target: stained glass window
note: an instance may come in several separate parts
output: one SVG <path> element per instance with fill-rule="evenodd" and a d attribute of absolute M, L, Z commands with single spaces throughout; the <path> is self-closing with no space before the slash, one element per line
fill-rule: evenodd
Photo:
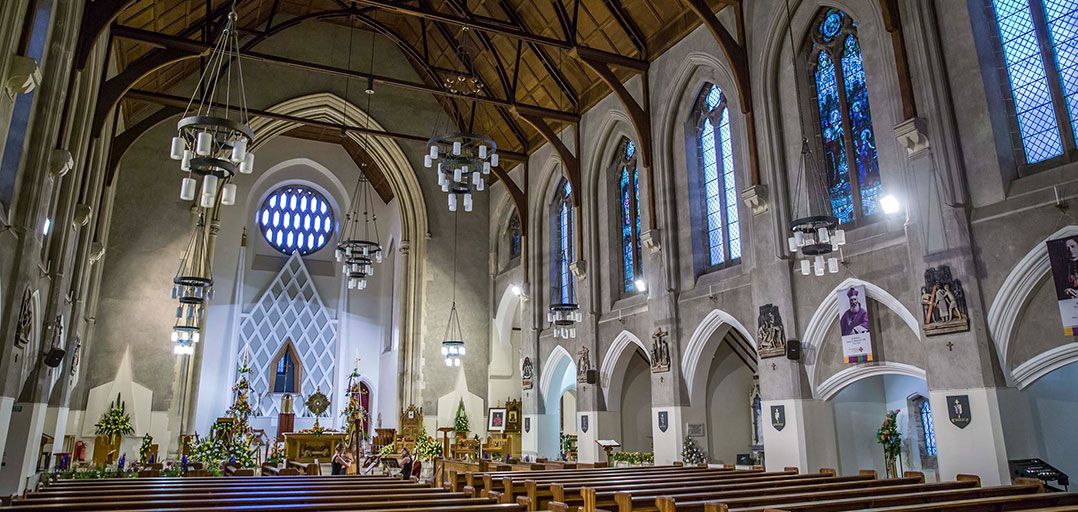
<path fill-rule="evenodd" d="M 3 154 L 0 160 L 0 204 L 8 207 L 12 204 L 16 180 L 23 158 L 25 142 L 29 127 L 36 90 L 27 93 L 17 95 L 14 100 L 7 137 L 0 149 Z M 30 4 L 26 15 L 30 22 L 26 24 L 19 46 L 18 53 L 33 59 L 44 69 L 44 58 L 53 8 L 53 0 L 38 0 Z"/>
<path fill-rule="evenodd" d="M 621 246 L 623 289 L 626 293 L 636 293 L 635 281 L 642 273 L 640 258 L 641 251 L 640 232 L 639 176 L 636 158 L 636 147 L 633 141 L 624 139 L 621 145 L 620 155 L 615 167 L 618 169 L 617 192 L 619 207 L 619 219 Z"/>
<path fill-rule="evenodd" d="M 1021 158 L 1026 164 L 1034 164 L 1055 158 L 1074 151 L 1078 119 L 1078 0 L 991 0 L 999 33 L 1003 63 L 1006 69 L 1022 151 Z"/>
<path fill-rule="evenodd" d="M 819 135 L 826 190 L 833 215 L 843 224 L 871 216 L 878 212 L 881 183 L 861 49 L 856 36 L 856 24 L 842 11 L 830 8 L 822 11 L 818 17 L 812 35 L 811 67 L 816 96 L 815 110 L 819 123 Z"/>
<path fill-rule="evenodd" d="M 573 261 L 574 226 L 572 206 L 572 188 L 568 180 L 563 178 L 557 189 L 551 208 L 551 252 L 551 304 L 558 304 L 575 303 L 575 290 L 570 267 Z"/>
<path fill-rule="evenodd" d="M 717 86 L 708 83 L 702 92 L 700 103 L 698 144 L 701 176 L 699 182 L 703 189 L 701 208 L 704 220 L 703 227 L 708 266 L 715 267 L 736 262 L 741 258 L 740 226 L 737 200 L 738 196 L 733 159 L 729 111 L 726 98 Z"/>
<path fill-rule="evenodd" d="M 289 255 L 297 251 L 304 256 L 317 251 L 324 247 L 332 237 L 336 226 L 332 208 L 322 194 L 308 187 L 301 185 L 286 185 L 275 190 L 266 197 L 256 216 L 256 221 L 265 240 L 274 248 L 284 254 Z"/>
<path fill-rule="evenodd" d="M 295 364 L 292 358 L 291 352 L 286 348 L 282 353 L 277 362 L 274 383 L 274 393 L 296 393 L 295 384 L 296 380 L 295 375 L 296 371 Z"/>
<path fill-rule="evenodd" d="M 507 228 L 508 232 L 509 255 L 510 259 L 519 257 L 521 253 L 521 238 L 520 219 L 518 214 L 514 211 L 511 217 Z"/>
<path fill-rule="evenodd" d="M 937 446 L 931 407 L 928 400 L 922 398 L 919 412 L 924 436 L 924 450 L 927 455 L 933 457 L 937 456 Z"/>

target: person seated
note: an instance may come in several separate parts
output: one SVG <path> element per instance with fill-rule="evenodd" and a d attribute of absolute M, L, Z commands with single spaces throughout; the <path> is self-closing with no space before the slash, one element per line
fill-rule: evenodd
<path fill-rule="evenodd" d="M 339 444 L 336 448 L 332 461 L 332 475 L 345 475 L 348 467 L 350 467 L 352 462 L 349 454 L 344 449 L 343 444 Z"/>
<path fill-rule="evenodd" d="M 410 451 L 406 448 L 404 448 L 399 459 L 399 463 L 401 470 L 401 477 L 408 480 L 412 474 L 413 459 Z"/>

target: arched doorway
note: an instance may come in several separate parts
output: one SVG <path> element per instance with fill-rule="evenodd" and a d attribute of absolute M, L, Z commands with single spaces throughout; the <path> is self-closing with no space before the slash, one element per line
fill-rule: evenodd
<path fill-rule="evenodd" d="M 563 397 L 569 392 L 575 398 L 577 366 L 569 354 L 561 345 L 555 347 L 541 368 L 540 385 L 544 407 L 538 417 L 538 456 L 554 459 L 559 458 L 563 416 L 562 407 Z M 575 399 L 571 402 L 574 408 L 570 422 L 575 426 Z"/>
<path fill-rule="evenodd" d="M 932 421 L 931 407 L 926 399 L 929 395 L 926 380 L 914 376 L 888 373 L 867 376 L 849 383 L 826 398 L 833 411 L 839 472 L 844 475 L 855 474 L 862 469 L 876 469 L 882 476 L 887 470 L 882 446 L 877 442 L 876 435 L 888 411 L 899 411 L 896 420 L 903 443 L 897 466 L 900 471 L 923 471 L 929 481 L 936 480 L 936 455 L 935 426 Z"/>
<path fill-rule="evenodd" d="M 630 353 L 625 369 L 622 384 L 620 406 L 620 422 L 622 451 L 633 452 L 653 452 L 653 438 L 651 424 L 652 411 L 651 406 L 651 382 L 650 363 L 638 347 Z"/>

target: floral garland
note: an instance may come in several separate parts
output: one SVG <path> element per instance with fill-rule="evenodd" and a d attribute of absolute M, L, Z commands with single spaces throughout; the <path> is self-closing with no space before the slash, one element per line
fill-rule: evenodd
<path fill-rule="evenodd" d="M 112 403 L 108 410 L 103 413 L 101 418 L 96 425 L 96 435 L 107 437 L 114 442 L 123 436 L 129 435 L 134 433 L 130 415 L 126 412 L 124 403 L 118 393 L 116 401 Z"/>
<path fill-rule="evenodd" d="M 631 465 L 648 464 L 654 464 L 654 454 L 651 452 L 616 452 L 612 454 L 613 463 L 624 462 Z"/>
<path fill-rule="evenodd" d="M 892 459 L 898 456 L 901 451 L 901 434 L 898 429 L 897 420 L 897 416 L 900 410 L 893 410 L 886 413 L 882 424 L 876 434 L 877 442 L 883 445 L 885 455 L 888 459 Z"/>
<path fill-rule="evenodd" d="M 696 465 L 705 464 L 707 461 L 707 457 L 705 453 L 690 436 L 685 441 L 682 452 L 682 459 L 685 465 Z"/>
<path fill-rule="evenodd" d="M 461 399 L 457 409 L 454 421 L 454 431 L 457 433 L 468 433 L 470 430 L 470 422 L 464 407 L 463 400 Z"/>
<path fill-rule="evenodd" d="M 142 443 L 139 448 L 139 462 L 146 464 L 151 464 L 155 461 L 150 460 L 153 441 L 153 437 L 148 433 L 142 438 Z"/>

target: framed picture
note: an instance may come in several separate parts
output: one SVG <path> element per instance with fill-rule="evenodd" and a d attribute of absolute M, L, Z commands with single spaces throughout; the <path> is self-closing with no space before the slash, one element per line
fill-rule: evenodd
<path fill-rule="evenodd" d="M 490 408 L 488 411 L 488 420 L 487 431 L 502 432 L 506 429 L 506 420 L 507 410 L 504 408 Z"/>

